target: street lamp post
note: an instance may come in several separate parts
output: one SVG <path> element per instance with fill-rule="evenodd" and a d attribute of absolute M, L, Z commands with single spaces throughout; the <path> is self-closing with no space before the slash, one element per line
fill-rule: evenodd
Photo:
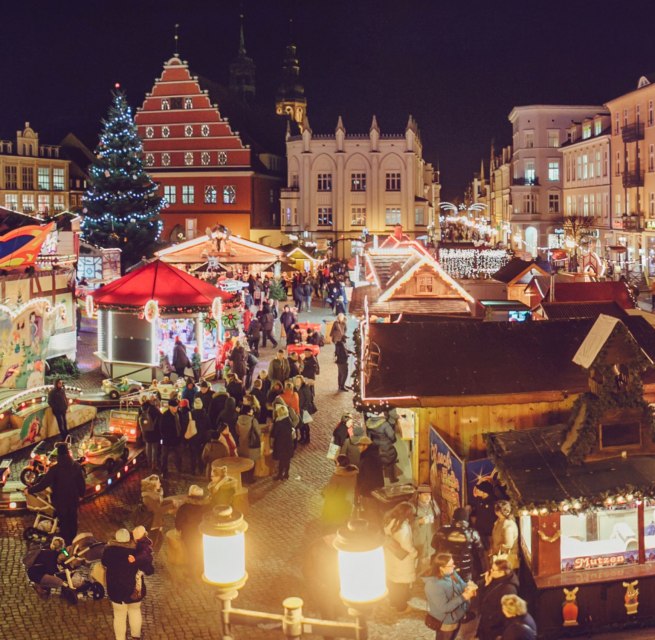
<path fill-rule="evenodd" d="M 217 508 L 205 517 L 200 527 L 203 543 L 204 581 L 217 588 L 221 609 L 222 636 L 224 640 L 234 640 L 232 627 L 238 625 L 255 625 L 265 622 L 279 622 L 285 637 L 294 640 L 301 638 L 304 633 L 367 640 L 368 634 L 366 618 L 374 604 L 387 595 L 382 535 L 372 531 L 365 520 L 351 520 L 346 528 L 339 530 L 334 545 L 338 553 L 341 598 L 348 608 L 349 614 L 355 618 L 354 622 L 342 622 L 305 617 L 302 612 L 303 600 L 297 597 L 288 597 L 282 602 L 284 613 L 278 614 L 235 608 L 231 604 L 238 595 L 238 590 L 244 586 L 248 577 L 245 566 L 245 533 L 248 527 L 241 513 L 228 506 Z"/>

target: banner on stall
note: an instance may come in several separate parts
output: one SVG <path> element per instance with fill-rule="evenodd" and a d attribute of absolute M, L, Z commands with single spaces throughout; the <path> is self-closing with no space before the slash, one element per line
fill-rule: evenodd
<path fill-rule="evenodd" d="M 430 482 L 432 493 L 440 508 L 442 524 L 450 524 L 455 509 L 464 505 L 464 467 L 463 462 L 441 436 L 434 427 L 430 427 Z"/>

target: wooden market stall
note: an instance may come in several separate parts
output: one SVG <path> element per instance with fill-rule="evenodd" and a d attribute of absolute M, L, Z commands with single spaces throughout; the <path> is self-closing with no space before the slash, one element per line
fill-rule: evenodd
<path fill-rule="evenodd" d="M 202 359 L 201 376 L 208 377 L 214 376 L 217 351 L 220 344 L 219 327 L 214 319 L 224 303 L 231 299 L 232 295 L 194 277 L 179 269 L 160 260 L 154 260 L 93 293 L 94 304 L 98 310 L 98 344 L 97 355 L 101 359 L 103 372 L 112 378 L 126 376 L 146 383 L 157 377 L 162 377 L 160 366 L 162 356 L 166 355 L 171 363 L 175 339 L 179 338 L 185 346 L 189 359 L 197 346 Z"/>
<path fill-rule="evenodd" d="M 627 629 L 634 626 L 655 625 L 655 464 L 654 421 L 652 408 L 644 398 L 642 378 L 653 370 L 653 360 L 623 323 L 614 318 L 601 315 L 573 358 L 588 376 L 589 390 L 577 399 L 567 424 L 529 430 L 490 434 L 487 439 L 490 455 L 519 515 L 523 561 L 521 583 L 530 592 L 531 610 L 537 621 L 541 638 L 558 638 L 606 629 Z"/>

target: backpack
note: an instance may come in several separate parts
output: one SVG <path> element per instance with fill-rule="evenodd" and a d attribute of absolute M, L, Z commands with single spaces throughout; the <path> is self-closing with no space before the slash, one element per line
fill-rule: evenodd
<path fill-rule="evenodd" d="M 155 424 L 151 417 L 149 411 L 139 413 L 138 422 L 140 428 L 143 433 L 149 433 L 155 431 Z"/>
<path fill-rule="evenodd" d="M 28 549 L 22 559 L 23 564 L 26 570 L 29 570 L 34 564 L 36 560 L 42 549 L 39 544 L 32 544 Z"/>
<path fill-rule="evenodd" d="M 261 440 L 259 435 L 253 425 L 252 425 L 249 431 L 248 438 L 248 449 L 259 449 L 261 445 Z"/>

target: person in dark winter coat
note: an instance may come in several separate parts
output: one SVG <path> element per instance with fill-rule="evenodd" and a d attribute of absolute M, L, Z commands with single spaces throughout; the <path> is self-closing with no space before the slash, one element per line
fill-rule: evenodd
<path fill-rule="evenodd" d="M 357 425 L 352 427 L 352 435 L 348 436 L 341 446 L 340 453 L 348 458 L 350 464 L 359 467 L 361 454 L 358 444 L 360 438 L 365 435 L 365 431 L 361 426 Z"/>
<path fill-rule="evenodd" d="M 159 467 L 160 461 L 160 442 L 161 438 L 160 425 L 161 413 L 153 403 L 149 399 L 145 399 L 140 408 L 140 412 L 138 418 L 138 423 L 145 446 L 146 457 L 151 471 L 155 471 Z"/>
<path fill-rule="evenodd" d="M 79 463 L 73 461 L 67 443 L 59 443 L 56 448 L 57 454 L 57 463 L 51 467 L 43 477 L 26 490 L 31 494 L 37 494 L 49 487 L 52 491 L 52 503 L 60 523 L 60 532 L 66 543 L 71 544 L 73 539 L 77 534 L 79 500 L 84 496 L 86 488 L 84 471 Z"/>
<path fill-rule="evenodd" d="M 181 418 L 179 410 L 179 402 L 175 399 L 171 399 L 168 404 L 168 409 L 162 414 L 160 424 L 161 428 L 162 448 L 161 468 L 162 476 L 166 477 L 169 474 L 168 465 L 169 456 L 173 458 L 178 475 L 182 470 L 182 441 L 184 432 Z"/>
<path fill-rule="evenodd" d="M 286 334 L 286 344 L 289 345 L 294 344 L 298 344 L 302 342 L 302 337 L 299 325 L 294 323 L 289 329 Z"/>
<path fill-rule="evenodd" d="M 343 414 L 332 435 L 332 441 L 341 448 L 348 438 L 352 436 L 354 425 L 353 415 L 349 413 Z"/>
<path fill-rule="evenodd" d="M 501 598 L 502 611 L 506 619 L 506 625 L 501 636 L 501 640 L 536 640 L 537 636 L 537 626 L 532 616 L 528 613 L 527 604 L 524 600 L 517 595 L 506 595 Z"/>
<path fill-rule="evenodd" d="M 348 522 L 353 510 L 355 491 L 357 482 L 358 468 L 350 464 L 346 456 L 338 455 L 336 461 L 336 466 L 331 478 L 323 491 L 324 503 L 321 515 L 321 521 L 327 528 L 334 529 Z"/>
<path fill-rule="evenodd" d="M 372 491 L 384 487 L 384 478 L 382 461 L 381 461 L 378 447 L 372 443 L 371 439 L 366 436 L 362 436 L 357 443 L 360 450 L 360 462 L 356 488 L 356 494 L 367 514 L 367 518 L 370 522 L 375 520 L 378 516 L 377 507 L 374 499 L 371 495 Z"/>
<path fill-rule="evenodd" d="M 187 367 L 191 367 L 191 363 L 188 357 L 185 346 L 178 337 L 175 340 L 175 345 L 173 351 L 173 356 L 172 365 L 178 377 L 184 377 L 184 372 Z"/>
<path fill-rule="evenodd" d="M 290 374 L 289 365 L 284 350 L 280 349 L 274 358 L 270 361 L 268 369 L 268 379 L 272 382 L 277 381 L 283 384 L 286 381 Z"/>
<path fill-rule="evenodd" d="M 244 380 L 245 378 L 247 368 L 246 361 L 246 351 L 237 339 L 230 355 L 231 369 L 232 373 L 236 375 L 240 380 Z"/>
<path fill-rule="evenodd" d="M 305 384 L 303 377 L 300 375 L 294 376 L 294 386 L 299 399 L 299 414 L 300 422 L 298 426 L 300 434 L 299 443 L 304 444 L 310 444 L 310 423 L 305 421 L 306 413 L 311 415 L 316 412 L 314 405 L 310 387 Z"/>
<path fill-rule="evenodd" d="M 128 618 L 132 638 L 140 638 L 142 622 L 141 603 L 146 594 L 146 584 L 143 575 L 151 575 L 155 572 L 152 560 L 152 553 L 144 546 L 136 545 L 131 541 L 130 532 L 126 529 L 119 529 L 115 535 L 115 540 L 111 541 L 105 548 L 101 561 L 106 570 L 107 595 L 112 604 L 114 615 L 114 632 L 117 640 L 125 640 L 126 636 Z"/>
<path fill-rule="evenodd" d="M 266 348 L 267 338 L 276 348 L 278 344 L 272 334 L 274 323 L 274 317 L 268 304 L 264 303 L 262 309 L 258 314 L 259 319 L 260 319 L 262 335 L 262 347 Z"/>
<path fill-rule="evenodd" d="M 236 374 L 228 374 L 227 379 L 226 391 L 235 401 L 237 407 L 241 407 L 245 393 L 242 381 Z"/>
<path fill-rule="evenodd" d="M 209 439 L 210 425 L 209 418 L 203 408 L 202 400 L 199 396 L 195 398 L 191 415 L 196 425 L 197 434 L 187 440 L 190 456 L 191 475 L 196 475 L 204 471 L 204 467 L 201 457 L 204 446 Z"/>
<path fill-rule="evenodd" d="M 497 518 L 495 513 L 494 506 L 496 499 L 493 484 L 489 481 L 483 481 L 473 487 L 473 499 L 471 503 L 472 508 L 471 515 L 471 521 L 480 536 L 485 549 L 489 549 L 493 528 Z"/>
<path fill-rule="evenodd" d="M 477 633 L 479 640 L 494 640 L 501 635 L 505 626 L 506 619 L 502 612 L 501 603 L 502 597 L 506 595 L 518 595 L 519 581 L 506 559 L 498 559 L 493 561 L 489 570 L 484 575 L 484 584 L 481 589 L 480 598 L 479 625 Z"/>
<path fill-rule="evenodd" d="M 316 376 L 320 374 L 320 367 L 317 358 L 315 357 L 310 349 L 305 349 L 303 357 L 303 367 L 301 373 L 306 380 L 315 381 Z"/>
<path fill-rule="evenodd" d="M 259 411 L 256 417 L 260 424 L 265 425 L 270 413 L 266 405 L 267 403 L 267 396 L 263 389 L 263 386 L 261 378 L 257 378 L 254 382 L 250 393 L 256 398 L 259 404 Z"/>
<path fill-rule="evenodd" d="M 68 401 L 62 379 L 57 379 L 52 389 L 48 395 L 48 404 L 52 411 L 57 422 L 60 433 L 64 439 L 68 435 L 66 414 L 68 409 Z"/>
<path fill-rule="evenodd" d="M 200 578 L 203 570 L 202 543 L 202 535 L 199 530 L 199 526 L 205 514 L 211 510 L 212 505 L 204 494 L 204 490 L 196 485 L 190 485 L 185 503 L 178 508 L 175 518 L 175 528 L 180 532 L 182 541 L 187 553 L 190 572 L 193 577 Z"/>
<path fill-rule="evenodd" d="M 352 352 L 347 349 L 346 341 L 347 339 L 344 334 L 341 339 L 335 344 L 335 360 L 338 372 L 338 389 L 341 391 L 347 391 L 350 389 L 346 385 L 348 379 L 349 361 L 349 356 Z"/>
<path fill-rule="evenodd" d="M 283 329 L 287 338 L 287 344 L 290 344 L 288 337 L 289 332 L 291 328 L 296 322 L 296 318 L 288 305 L 285 305 L 282 313 L 280 317 L 280 321 Z"/>
<path fill-rule="evenodd" d="M 256 317 L 251 319 L 247 332 L 247 337 L 248 345 L 251 351 L 257 357 L 259 357 L 259 343 L 261 336 L 261 325 L 260 320 Z"/>
<path fill-rule="evenodd" d="M 191 407 L 195 398 L 198 392 L 194 379 L 188 378 L 184 389 L 182 392 L 182 399 L 186 399 Z"/>
<path fill-rule="evenodd" d="M 273 426 L 271 432 L 273 459 L 278 461 L 278 469 L 277 480 L 285 480 L 289 478 L 289 472 L 291 459 L 294 451 L 295 429 L 290 419 L 288 407 L 284 403 L 275 404 Z"/>
<path fill-rule="evenodd" d="M 238 435 L 236 430 L 236 426 L 238 418 L 238 414 L 236 408 L 236 402 L 234 398 L 228 397 L 225 403 L 225 407 L 218 417 L 219 431 L 222 425 L 227 425 L 228 428 L 234 440 L 238 445 Z"/>
<path fill-rule="evenodd" d="M 200 388 L 198 396 L 202 402 L 204 410 L 206 413 L 208 417 L 210 413 L 210 408 L 213 396 L 211 388 L 208 382 L 204 380 L 200 384 Z"/>
<path fill-rule="evenodd" d="M 300 364 L 298 354 L 293 352 L 287 357 L 287 361 L 289 366 L 289 378 L 294 378 L 300 374 Z"/>
<path fill-rule="evenodd" d="M 376 417 L 369 417 L 366 422 L 367 434 L 375 444 L 379 447 L 380 453 L 380 457 L 384 466 L 385 475 L 393 482 L 397 482 L 396 465 L 398 454 L 394 444 L 396 441 L 396 434 L 389 417 L 385 414 L 384 416 Z"/>
<path fill-rule="evenodd" d="M 342 338 L 347 335 L 347 325 L 345 315 L 339 314 L 333 324 L 330 331 L 330 338 L 333 344 L 335 344 L 335 348 L 338 343 L 341 342 Z"/>
<path fill-rule="evenodd" d="M 468 525 L 468 511 L 465 507 L 455 509 L 452 523 L 441 528 L 435 535 L 432 541 L 432 547 L 439 553 L 446 552 L 451 553 L 455 559 L 459 574 L 466 580 L 478 581 L 481 574 L 486 568 L 486 555 L 479 534 Z"/>
<path fill-rule="evenodd" d="M 229 395 L 223 388 L 214 394 L 210 406 L 209 415 L 211 429 L 218 429 L 219 424 L 218 421 L 218 417 L 224 408 Z"/>

